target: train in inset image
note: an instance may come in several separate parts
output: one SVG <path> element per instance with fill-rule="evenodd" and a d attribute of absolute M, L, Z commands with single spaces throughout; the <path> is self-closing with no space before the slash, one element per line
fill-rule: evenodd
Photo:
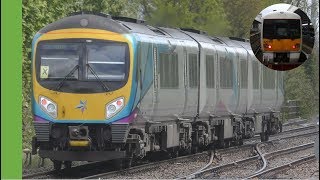
<path fill-rule="evenodd" d="M 299 63 L 300 55 L 302 48 L 302 29 L 301 20 L 300 16 L 294 13 L 288 12 L 284 12 L 273 12 L 268 14 L 263 17 L 262 25 L 261 48 L 263 52 L 263 63 Z"/>
<path fill-rule="evenodd" d="M 263 10 L 254 20 L 251 31 L 250 44 L 256 56 L 261 63 L 270 68 L 276 70 L 289 70 L 298 67 L 306 61 L 312 52 L 314 41 L 314 30 L 309 18 L 303 11 L 291 5 L 284 6 L 283 4 L 277 4 L 269 7 Z"/>

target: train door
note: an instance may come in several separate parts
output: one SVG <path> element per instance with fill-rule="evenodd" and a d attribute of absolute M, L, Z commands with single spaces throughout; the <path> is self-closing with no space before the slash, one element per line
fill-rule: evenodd
<path fill-rule="evenodd" d="M 184 109 L 183 115 L 190 118 L 194 117 L 197 115 L 198 105 L 198 95 L 199 87 L 198 89 L 199 83 L 199 55 L 198 44 L 197 46 L 191 47 L 187 47 L 187 56 L 185 65 L 186 75 L 186 82 L 185 80 L 187 92 L 186 95 L 186 104 L 185 102 L 186 107 Z"/>
<path fill-rule="evenodd" d="M 147 37 L 147 36 L 140 35 L 136 36 L 137 44 L 137 52 L 136 61 L 136 70 L 134 78 L 136 82 L 136 96 L 134 105 L 138 104 L 138 108 L 139 108 L 143 116 L 144 116 L 148 119 L 152 119 L 156 105 L 157 98 L 156 94 L 157 90 L 157 81 L 154 75 L 154 64 L 157 64 L 157 56 L 153 55 L 157 48 L 154 44 L 153 39 Z"/>
<path fill-rule="evenodd" d="M 276 91 L 275 82 L 276 76 L 275 71 L 266 67 L 264 67 L 262 73 L 263 71 L 263 75 L 262 92 L 262 105 L 264 108 L 263 112 L 270 112 L 271 109 L 273 109 L 276 102 Z"/>
<path fill-rule="evenodd" d="M 183 59 L 184 55 L 184 51 L 183 47 L 179 41 L 174 39 L 166 39 L 160 38 L 157 45 L 158 61 L 157 67 L 158 73 L 158 87 L 157 85 L 158 91 L 157 95 L 158 99 L 157 104 L 157 109 L 155 115 L 158 121 L 169 120 L 174 120 L 181 115 L 183 111 L 185 98 L 184 89 L 183 79 L 184 69 L 183 70 L 184 64 Z"/>
<path fill-rule="evenodd" d="M 227 109 L 223 101 L 222 100 L 221 93 L 223 93 L 223 91 L 221 89 L 220 77 L 222 72 L 221 71 L 222 66 L 220 66 L 221 61 L 223 61 L 226 57 L 226 52 L 225 48 L 220 46 L 216 46 L 217 59 L 216 60 L 216 70 L 217 70 L 215 74 L 216 74 L 215 82 L 216 86 L 216 103 L 213 110 L 215 116 L 221 116 L 227 112 Z"/>
<path fill-rule="evenodd" d="M 247 66 L 248 70 L 247 73 L 248 71 L 247 77 L 248 75 L 247 90 L 247 114 L 253 113 L 252 109 L 253 99 L 253 66 L 252 68 L 253 58 L 251 53 L 250 55 L 250 51 L 247 51 Z"/>
<path fill-rule="evenodd" d="M 216 114 L 219 116 L 228 116 L 233 113 L 234 113 L 236 109 L 238 96 L 238 92 L 237 69 L 237 65 L 235 61 L 236 57 L 236 52 L 231 48 L 218 48 L 217 50 L 219 57 L 218 61 L 219 73 L 219 87 L 217 93 L 217 97 L 218 99 L 216 107 Z"/>
<path fill-rule="evenodd" d="M 263 100 L 262 95 L 263 97 L 263 72 L 264 68 L 266 68 L 263 64 L 259 63 L 258 62 L 259 72 L 259 91 L 260 89 L 259 97 L 260 101 L 259 99 L 259 104 L 257 110 L 259 112 L 263 112 Z"/>
<path fill-rule="evenodd" d="M 238 60 L 238 55 L 237 51 L 233 48 L 228 48 L 227 46 L 226 51 L 227 53 L 224 61 L 220 61 L 220 68 L 222 67 L 223 72 L 220 71 L 220 81 L 221 89 L 223 89 L 225 93 L 224 92 L 222 96 L 225 103 L 228 109 L 228 115 L 234 114 L 236 113 L 239 102 L 239 95 L 238 66 L 239 61 Z"/>
<path fill-rule="evenodd" d="M 239 76 L 238 79 L 240 83 L 239 88 L 239 101 L 237 109 L 237 114 L 242 114 L 247 112 L 248 106 L 247 108 L 248 103 L 247 99 L 248 95 L 248 58 L 249 60 L 248 56 L 247 51 L 243 49 L 238 49 L 239 55 L 239 68 L 240 66 L 238 73 Z"/>
<path fill-rule="evenodd" d="M 283 84 L 283 72 L 277 71 L 277 84 L 276 82 L 277 86 L 276 90 L 277 92 L 277 102 L 275 108 L 276 109 L 280 109 L 284 99 Z"/>
<path fill-rule="evenodd" d="M 252 80 L 251 102 L 250 112 L 252 113 L 259 112 L 258 110 L 261 102 L 261 92 L 260 85 L 261 79 L 260 70 L 260 66 L 258 65 L 262 64 L 255 58 L 253 54 L 251 56 L 251 69 L 250 67 L 251 73 L 253 75 L 249 76 Z"/>
<path fill-rule="evenodd" d="M 218 69 L 217 67 L 217 63 L 218 55 L 215 46 L 209 46 L 205 52 L 204 54 L 204 58 L 201 65 L 201 70 L 203 77 L 200 77 L 200 82 L 204 83 L 200 87 L 200 94 L 201 96 L 200 101 L 202 105 L 203 103 L 204 108 L 200 112 L 200 117 L 210 118 L 210 115 L 214 115 L 214 109 L 217 102 L 217 90 L 216 85 L 217 87 L 217 73 L 216 73 Z"/>

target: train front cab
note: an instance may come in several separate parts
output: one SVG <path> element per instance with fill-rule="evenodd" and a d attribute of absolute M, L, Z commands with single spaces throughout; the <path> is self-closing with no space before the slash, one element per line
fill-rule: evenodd
<path fill-rule="evenodd" d="M 277 63 L 298 63 L 300 57 L 300 53 L 302 49 L 302 29 L 300 16 L 294 13 L 286 12 L 271 12 L 263 17 L 262 28 L 261 44 L 261 48 L 263 53 L 263 61 L 265 64 L 272 63 L 272 64 Z"/>
<path fill-rule="evenodd" d="M 124 144 L 128 135 L 129 127 L 128 122 L 133 119 L 135 115 L 132 111 L 132 102 L 131 95 L 133 62 L 132 64 L 133 53 L 131 41 L 125 35 L 104 30 L 75 28 L 55 30 L 37 35 L 33 43 L 33 78 L 32 108 L 34 117 L 34 125 L 36 135 L 33 139 L 33 154 L 39 152 L 40 157 L 52 159 L 57 170 L 61 166 L 61 162 L 80 161 L 98 161 L 125 157 Z"/>

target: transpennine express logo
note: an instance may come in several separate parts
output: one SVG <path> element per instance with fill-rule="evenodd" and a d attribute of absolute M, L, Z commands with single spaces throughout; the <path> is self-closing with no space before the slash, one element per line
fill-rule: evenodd
<path fill-rule="evenodd" d="M 86 108 L 87 110 L 87 101 L 84 101 L 80 100 L 80 104 L 76 106 L 76 109 L 80 109 L 82 113 L 83 113 Z"/>

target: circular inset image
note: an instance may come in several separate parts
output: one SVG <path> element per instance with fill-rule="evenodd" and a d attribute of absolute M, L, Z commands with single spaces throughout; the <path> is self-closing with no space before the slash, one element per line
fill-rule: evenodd
<path fill-rule="evenodd" d="M 315 35 L 313 26 L 307 14 L 297 7 L 287 4 L 275 4 L 264 9 L 257 15 L 252 25 L 250 32 L 250 42 L 252 50 L 259 61 L 266 66 L 272 69 L 282 71 L 294 69 L 302 64 L 307 60 L 313 49 Z"/>

